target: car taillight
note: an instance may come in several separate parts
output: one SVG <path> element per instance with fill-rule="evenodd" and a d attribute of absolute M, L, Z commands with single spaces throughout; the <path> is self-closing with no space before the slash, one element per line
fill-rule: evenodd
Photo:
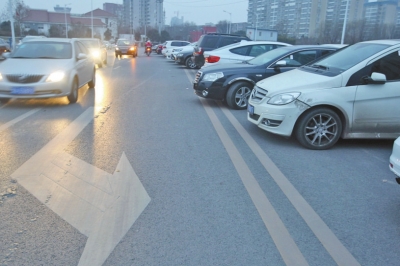
<path fill-rule="evenodd" d="M 218 56 L 209 56 L 206 58 L 206 62 L 211 63 L 215 63 L 219 61 L 220 59 L 220 57 Z"/>

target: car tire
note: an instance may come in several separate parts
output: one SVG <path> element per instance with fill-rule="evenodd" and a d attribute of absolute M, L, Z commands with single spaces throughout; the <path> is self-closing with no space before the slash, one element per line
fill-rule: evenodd
<path fill-rule="evenodd" d="M 196 64 L 194 62 L 191 58 L 192 57 L 188 57 L 185 61 L 185 63 L 186 67 L 190 69 L 194 69 L 196 68 Z"/>
<path fill-rule="evenodd" d="M 78 99 L 78 83 L 76 78 L 75 78 L 72 83 L 71 88 L 71 92 L 67 97 L 70 103 L 73 104 L 71 103 L 76 103 Z"/>
<path fill-rule="evenodd" d="M 231 85 L 227 92 L 226 97 L 226 102 L 230 108 L 235 109 L 245 109 L 247 108 L 248 100 L 250 96 L 253 87 L 254 86 L 250 83 L 242 81 L 241 82 L 237 82 Z"/>
<path fill-rule="evenodd" d="M 9 102 L 10 100 L 10 98 L 0 98 L 0 103 L 5 104 Z"/>
<path fill-rule="evenodd" d="M 330 109 L 326 108 L 317 108 L 309 111 L 303 114 L 299 119 L 296 124 L 295 131 L 295 135 L 300 144 L 309 149 L 316 150 L 323 150 L 331 148 L 339 139 L 341 135 L 342 131 L 342 122 L 338 114 L 334 111 Z"/>
<path fill-rule="evenodd" d="M 96 80 L 96 73 L 95 68 L 93 71 L 92 78 L 88 83 L 89 88 L 95 88 Z"/>

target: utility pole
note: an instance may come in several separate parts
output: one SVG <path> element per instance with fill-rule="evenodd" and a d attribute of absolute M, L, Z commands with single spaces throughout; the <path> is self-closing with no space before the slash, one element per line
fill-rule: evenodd
<path fill-rule="evenodd" d="M 91 37 L 92 39 L 94 35 L 93 30 L 93 4 L 92 6 L 93 0 L 91 0 Z"/>
<path fill-rule="evenodd" d="M 349 0 L 347 0 L 345 12 L 345 15 L 343 25 L 342 36 L 341 40 L 341 44 L 343 44 L 344 40 L 345 33 L 346 29 L 347 16 L 348 10 Z"/>
<path fill-rule="evenodd" d="M 15 35 L 14 24 L 14 20 L 13 16 L 14 14 L 13 9 L 12 0 L 9 0 L 9 12 L 10 16 L 11 30 L 12 35 L 11 44 L 10 44 L 12 51 L 15 47 Z"/>

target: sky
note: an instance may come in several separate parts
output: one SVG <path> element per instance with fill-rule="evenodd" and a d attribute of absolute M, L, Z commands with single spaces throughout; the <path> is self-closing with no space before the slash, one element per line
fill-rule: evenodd
<path fill-rule="evenodd" d="M 164 9 L 166 13 L 166 18 L 165 23 L 169 26 L 171 18 L 179 14 L 179 18 L 184 17 L 184 22 L 193 22 L 198 25 L 202 25 L 208 23 L 213 23 L 215 24 L 222 20 L 232 21 L 232 23 L 245 22 L 247 21 L 247 16 L 248 0 L 164 0 Z M 57 5 L 63 6 L 66 4 L 72 8 L 71 13 L 85 13 L 90 11 L 91 9 L 102 8 L 104 2 L 122 4 L 122 0 L 117 1 L 113 0 L 46 0 L 24 0 L 24 3 L 31 8 L 38 9 L 45 9 L 49 11 L 54 11 L 53 7 Z M 5 0 L 5 2 L 10 0 Z"/>

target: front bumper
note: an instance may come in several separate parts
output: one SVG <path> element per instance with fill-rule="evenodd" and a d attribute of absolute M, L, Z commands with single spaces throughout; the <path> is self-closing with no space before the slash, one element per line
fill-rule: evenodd
<path fill-rule="evenodd" d="M 227 88 L 223 85 L 223 81 L 221 81 L 217 80 L 213 82 L 211 81 L 201 81 L 201 79 L 198 83 L 194 82 L 193 85 L 194 93 L 199 96 L 201 97 L 213 99 L 217 100 L 221 100 L 225 99 L 226 92 Z"/>
<path fill-rule="evenodd" d="M 137 53 L 137 48 L 133 49 L 133 50 L 122 48 L 114 51 L 116 52 L 114 53 L 121 55 L 136 55 Z"/>
<path fill-rule="evenodd" d="M 271 105 L 266 102 L 271 98 L 265 98 L 259 102 L 254 101 L 250 97 L 249 102 L 247 116 L 248 121 L 252 122 L 262 129 L 272 133 L 284 136 L 291 136 L 298 118 L 309 106 L 297 100 L 288 104 L 284 105 Z M 253 109 L 254 113 L 250 113 Z"/>
<path fill-rule="evenodd" d="M 400 138 L 397 138 L 394 143 L 392 153 L 389 160 L 390 162 L 389 168 L 399 179 L 400 177 Z"/>
<path fill-rule="evenodd" d="M 59 82 L 46 82 L 42 79 L 40 82 L 24 84 L 16 83 L 5 81 L 0 82 L 0 98 L 18 98 L 22 99 L 39 98 L 50 98 L 68 96 L 71 92 L 71 86 L 68 81 L 64 80 Z"/>

